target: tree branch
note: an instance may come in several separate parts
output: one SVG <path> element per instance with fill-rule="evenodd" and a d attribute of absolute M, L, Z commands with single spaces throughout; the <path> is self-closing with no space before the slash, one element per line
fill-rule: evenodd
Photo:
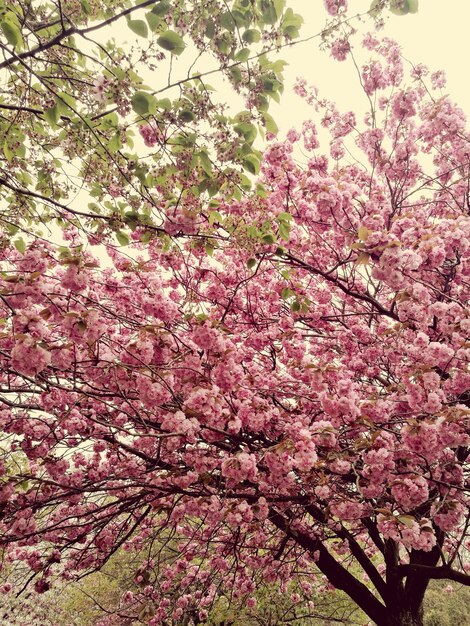
<path fill-rule="evenodd" d="M 364 584 L 359 581 L 346 569 L 336 561 L 319 539 L 313 538 L 292 528 L 290 522 L 279 512 L 271 507 L 268 519 L 280 530 L 292 538 L 297 544 L 305 549 L 312 556 L 316 551 L 319 555 L 315 562 L 320 570 L 336 588 L 345 591 L 349 596 L 374 622 L 381 623 L 386 620 L 386 608 L 372 593 Z"/>
<path fill-rule="evenodd" d="M 50 40 L 32 49 L 18 54 L 14 54 L 9 58 L 0 64 L 0 69 L 7 67 L 18 61 L 26 58 L 33 57 L 37 54 L 46 50 L 61 42 L 62 40 L 75 34 L 82 35 L 98 30 L 137 10 L 156 3 L 158 0 L 147 0 L 135 6 L 130 7 L 100 23 L 83 29 L 79 29 L 75 26 L 62 31 Z"/>
<path fill-rule="evenodd" d="M 470 575 L 464 573 L 453 569 L 447 566 L 430 566 L 418 564 L 404 564 L 396 567 L 395 569 L 395 573 L 398 577 L 403 578 L 415 574 L 428 579 L 446 579 L 455 581 L 467 586 L 470 586 Z"/>
<path fill-rule="evenodd" d="M 315 275 L 320 276 L 340 289 L 347 295 L 355 299 L 361 300 L 370 304 L 381 314 L 391 318 L 399 322 L 398 316 L 391 310 L 386 308 L 372 296 L 368 293 L 360 293 L 352 290 L 341 282 L 338 277 L 333 276 L 327 272 L 323 271 L 296 257 L 287 252 L 284 252 L 281 258 L 285 259 Z"/>

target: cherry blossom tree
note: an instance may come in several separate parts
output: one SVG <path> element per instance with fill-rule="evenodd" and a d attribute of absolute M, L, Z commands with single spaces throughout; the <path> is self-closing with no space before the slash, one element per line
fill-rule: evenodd
<path fill-rule="evenodd" d="M 364 118 L 351 111 L 343 113 L 300 79 L 295 90 L 312 104 L 315 118 L 279 141 L 269 132 L 267 149 L 246 169 L 258 178 L 241 193 L 222 194 L 205 203 L 195 191 L 171 203 L 177 178 L 183 186 L 194 162 L 161 175 L 170 186 L 162 193 L 162 180 L 145 178 L 145 185 L 168 200 L 159 210 L 165 227 L 137 219 L 132 228 L 125 208 L 117 227 L 128 226 L 131 245 L 118 249 L 107 233 L 116 232 L 114 218 L 104 212 L 104 235 L 71 218 L 63 226 L 64 246 L 53 245 L 42 236 L 3 240 L 0 297 L 2 310 L 0 402 L 1 457 L 0 534 L 5 570 L 13 571 L 1 591 L 31 587 L 45 593 L 58 579 L 73 580 L 101 569 L 119 549 L 145 553 L 134 573 L 134 586 L 124 593 L 114 614 L 100 621 L 101 626 L 139 621 L 150 624 L 202 623 L 220 594 L 253 608 L 257 586 L 275 581 L 285 590 L 293 580 L 305 594 L 330 586 L 344 591 L 377 626 L 422 626 L 423 598 L 430 580 L 441 579 L 470 584 L 464 557 L 468 544 L 469 349 L 470 201 L 470 143 L 464 114 L 443 92 L 445 77 L 418 64 L 405 73 L 399 48 L 393 41 L 368 35 L 359 54 L 371 56 L 359 67 L 362 86 L 371 106 Z M 158 119 L 139 127 L 147 148 L 160 148 L 164 131 Z M 339 62 L 354 53 L 350 40 L 333 44 L 331 53 Z M 11 157 L 18 176 L 25 172 L 25 154 Z M 320 152 L 321 126 L 332 137 L 326 154 Z M 14 63 L 34 59 L 37 53 L 17 50 Z M 344 11 L 346 2 L 325 3 L 333 16 Z M 92 88 L 107 102 L 108 85 L 102 80 Z M 133 108 L 153 102 L 143 90 Z M 50 206 L 63 205 L 60 194 L 48 196 Z M 89 160 L 89 177 L 98 176 L 96 161 Z M 239 121 L 244 139 L 253 122 Z M 195 156 L 195 143 L 176 153 Z M 125 198 L 139 212 L 143 199 Z M 69 123 L 60 111 L 54 125 Z M 38 199 L 33 190 L 21 197 Z"/>

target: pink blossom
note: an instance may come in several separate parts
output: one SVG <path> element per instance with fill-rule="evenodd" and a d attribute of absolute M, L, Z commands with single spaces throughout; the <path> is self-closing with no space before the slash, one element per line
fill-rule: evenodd
<path fill-rule="evenodd" d="M 11 363 L 12 367 L 21 373 L 30 376 L 34 376 L 44 370 L 51 362 L 51 353 L 37 341 L 30 337 L 27 337 L 17 342 L 11 352 Z"/>
<path fill-rule="evenodd" d="M 165 139 L 164 134 L 160 129 L 158 125 L 153 123 L 142 125 L 139 126 L 139 132 L 141 136 L 144 140 L 145 145 L 149 147 L 154 147 L 155 145 L 164 143 Z"/>
<path fill-rule="evenodd" d="M 347 0 L 324 0 L 324 4 L 327 11 L 330 15 L 335 16 L 341 11 L 347 11 Z"/>
<path fill-rule="evenodd" d="M 351 48 L 349 41 L 346 39 L 337 39 L 333 44 L 331 48 L 331 56 L 338 61 L 343 61 L 347 58 L 347 54 L 350 52 Z"/>

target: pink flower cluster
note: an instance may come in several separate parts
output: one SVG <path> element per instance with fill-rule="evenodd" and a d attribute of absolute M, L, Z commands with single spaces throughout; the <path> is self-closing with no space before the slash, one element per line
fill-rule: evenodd
<path fill-rule="evenodd" d="M 421 525 L 415 520 L 410 517 L 387 517 L 381 514 L 379 514 L 377 522 L 378 527 L 384 538 L 393 540 L 404 545 L 406 548 L 428 552 L 436 545 L 436 538 L 432 529 L 430 521 L 426 519 L 421 519 Z"/>
<path fill-rule="evenodd" d="M 330 15 L 335 16 L 341 11 L 346 11 L 348 5 L 347 0 L 324 0 L 324 4 L 327 11 Z"/>
<path fill-rule="evenodd" d="M 41 342 L 33 339 L 35 338 L 26 336 L 18 340 L 15 344 L 11 352 L 11 364 L 12 368 L 23 374 L 30 376 L 34 376 L 41 372 L 51 364 L 51 352 L 46 349 Z"/>
<path fill-rule="evenodd" d="M 145 145 L 149 147 L 153 147 L 158 144 L 163 144 L 165 140 L 164 134 L 156 123 L 147 123 L 149 124 L 139 125 L 139 132 L 144 141 Z"/>
<path fill-rule="evenodd" d="M 258 472 L 256 459 L 254 455 L 243 452 L 234 457 L 226 459 L 221 463 L 221 471 L 223 476 L 228 479 L 228 482 L 232 484 L 237 484 L 246 480 L 251 481 L 255 480 Z"/>

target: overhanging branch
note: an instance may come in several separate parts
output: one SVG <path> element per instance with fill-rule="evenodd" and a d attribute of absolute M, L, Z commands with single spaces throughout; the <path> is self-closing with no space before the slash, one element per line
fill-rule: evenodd
<path fill-rule="evenodd" d="M 276 509 L 270 508 L 269 520 L 280 530 L 290 537 L 311 555 L 317 552 L 319 557 L 314 561 L 320 570 L 336 588 L 344 591 L 375 623 L 383 623 L 386 617 L 386 608 L 363 583 L 358 580 L 332 556 L 320 540 L 292 528 L 290 522 Z"/>
<path fill-rule="evenodd" d="M 470 575 L 463 573 L 465 572 L 458 571 L 446 566 L 430 566 L 418 564 L 403 564 L 405 565 L 400 565 L 395 568 L 395 573 L 398 577 L 403 578 L 414 574 L 418 574 L 429 579 L 446 579 L 455 581 L 467 586 L 470 586 Z"/>

